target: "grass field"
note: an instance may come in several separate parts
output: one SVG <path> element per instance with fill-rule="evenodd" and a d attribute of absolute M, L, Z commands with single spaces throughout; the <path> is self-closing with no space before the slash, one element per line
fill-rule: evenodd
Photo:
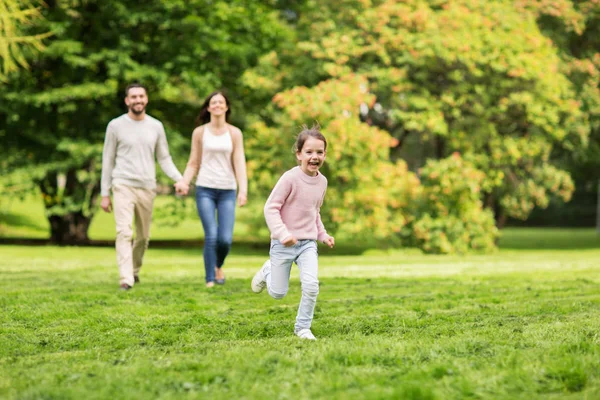
<path fill-rule="evenodd" d="M 318 342 L 303 342 L 291 335 L 300 293 L 296 270 L 287 297 L 277 302 L 264 293 L 256 295 L 249 291 L 250 279 L 265 255 L 245 254 L 235 247 L 226 267 L 227 285 L 208 290 L 203 285 L 201 250 L 149 250 L 140 283 L 130 292 L 117 291 L 118 278 L 113 248 L 1 247 L 0 270 L 0 399 L 169 399 L 192 398 L 229 399 L 517 399 L 600 399 L 600 243 L 593 231 L 511 230 L 503 239 L 506 248 L 495 254 L 457 257 L 425 256 L 416 251 L 369 251 L 360 256 L 321 256 L 320 263 L 321 289 L 313 329 Z"/>

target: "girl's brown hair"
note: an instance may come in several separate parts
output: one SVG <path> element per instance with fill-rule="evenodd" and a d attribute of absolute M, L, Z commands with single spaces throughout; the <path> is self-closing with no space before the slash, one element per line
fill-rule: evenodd
<path fill-rule="evenodd" d="M 320 131 L 321 127 L 318 123 L 315 123 L 310 129 L 307 125 L 303 125 L 301 131 L 298 135 L 296 141 L 294 145 L 294 152 L 296 153 L 301 151 L 307 139 L 310 137 L 323 141 L 325 146 L 324 145 L 326 151 L 327 147 L 327 142 L 324 136 Z"/>

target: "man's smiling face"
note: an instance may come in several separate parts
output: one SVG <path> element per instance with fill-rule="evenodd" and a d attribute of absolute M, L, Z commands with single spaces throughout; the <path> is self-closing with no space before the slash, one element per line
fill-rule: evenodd
<path fill-rule="evenodd" d="M 131 112 L 136 115 L 140 115 L 144 113 L 146 106 L 148 102 L 148 98 L 145 89 L 140 87 L 134 87 L 129 90 L 125 99 L 125 102 Z"/>

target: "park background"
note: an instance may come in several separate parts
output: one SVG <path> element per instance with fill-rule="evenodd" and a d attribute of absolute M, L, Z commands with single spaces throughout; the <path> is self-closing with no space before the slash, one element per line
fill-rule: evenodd
<path fill-rule="evenodd" d="M 10 398 L 541 398 L 600 398 L 599 237 L 596 233 L 600 172 L 600 2 L 596 0 L 401 1 L 371 0 L 275 1 L 168 0 L 143 2 L 115 0 L 0 0 L 0 267 L 3 311 L 0 328 L 0 396 Z M 125 112 L 124 88 L 133 81 L 148 86 L 148 113 L 164 122 L 172 156 L 182 171 L 186 164 L 195 117 L 204 98 L 214 90 L 224 90 L 231 100 L 232 122 L 243 130 L 249 176 L 249 205 L 238 210 L 232 253 L 227 266 L 227 286 L 208 292 L 202 288 L 201 226 L 191 197 L 177 198 L 161 170 L 151 242 L 141 283 L 130 293 L 117 293 L 113 217 L 97 211 L 102 145 L 107 122 Z M 337 249 L 320 249 L 321 292 L 314 327 L 318 343 L 298 343 L 290 334 L 299 294 L 296 271 L 289 296 L 280 302 L 249 293 L 249 279 L 268 254 L 268 235 L 261 208 L 280 174 L 296 163 L 291 148 L 300 125 L 319 121 L 330 144 L 324 171 L 330 183 L 322 215 L 326 227 L 336 237 Z"/>

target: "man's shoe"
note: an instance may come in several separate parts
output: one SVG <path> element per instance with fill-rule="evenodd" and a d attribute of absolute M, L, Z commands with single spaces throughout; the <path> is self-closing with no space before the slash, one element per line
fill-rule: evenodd
<path fill-rule="evenodd" d="M 267 260 L 263 265 L 256 273 L 253 278 L 251 284 L 251 288 L 253 292 L 258 293 L 262 292 L 266 287 L 265 270 L 270 263 L 270 260 Z"/>
<path fill-rule="evenodd" d="M 309 340 L 317 340 L 315 336 L 314 336 L 309 328 L 305 328 L 297 331 L 295 333 L 299 338 Z"/>
<path fill-rule="evenodd" d="M 133 288 L 129 285 L 125 283 L 124 283 L 120 285 L 120 290 L 126 291 L 131 289 Z"/>
<path fill-rule="evenodd" d="M 136 283 L 140 283 L 140 281 L 139 276 L 135 275 L 137 276 L 134 276 L 134 282 Z"/>

